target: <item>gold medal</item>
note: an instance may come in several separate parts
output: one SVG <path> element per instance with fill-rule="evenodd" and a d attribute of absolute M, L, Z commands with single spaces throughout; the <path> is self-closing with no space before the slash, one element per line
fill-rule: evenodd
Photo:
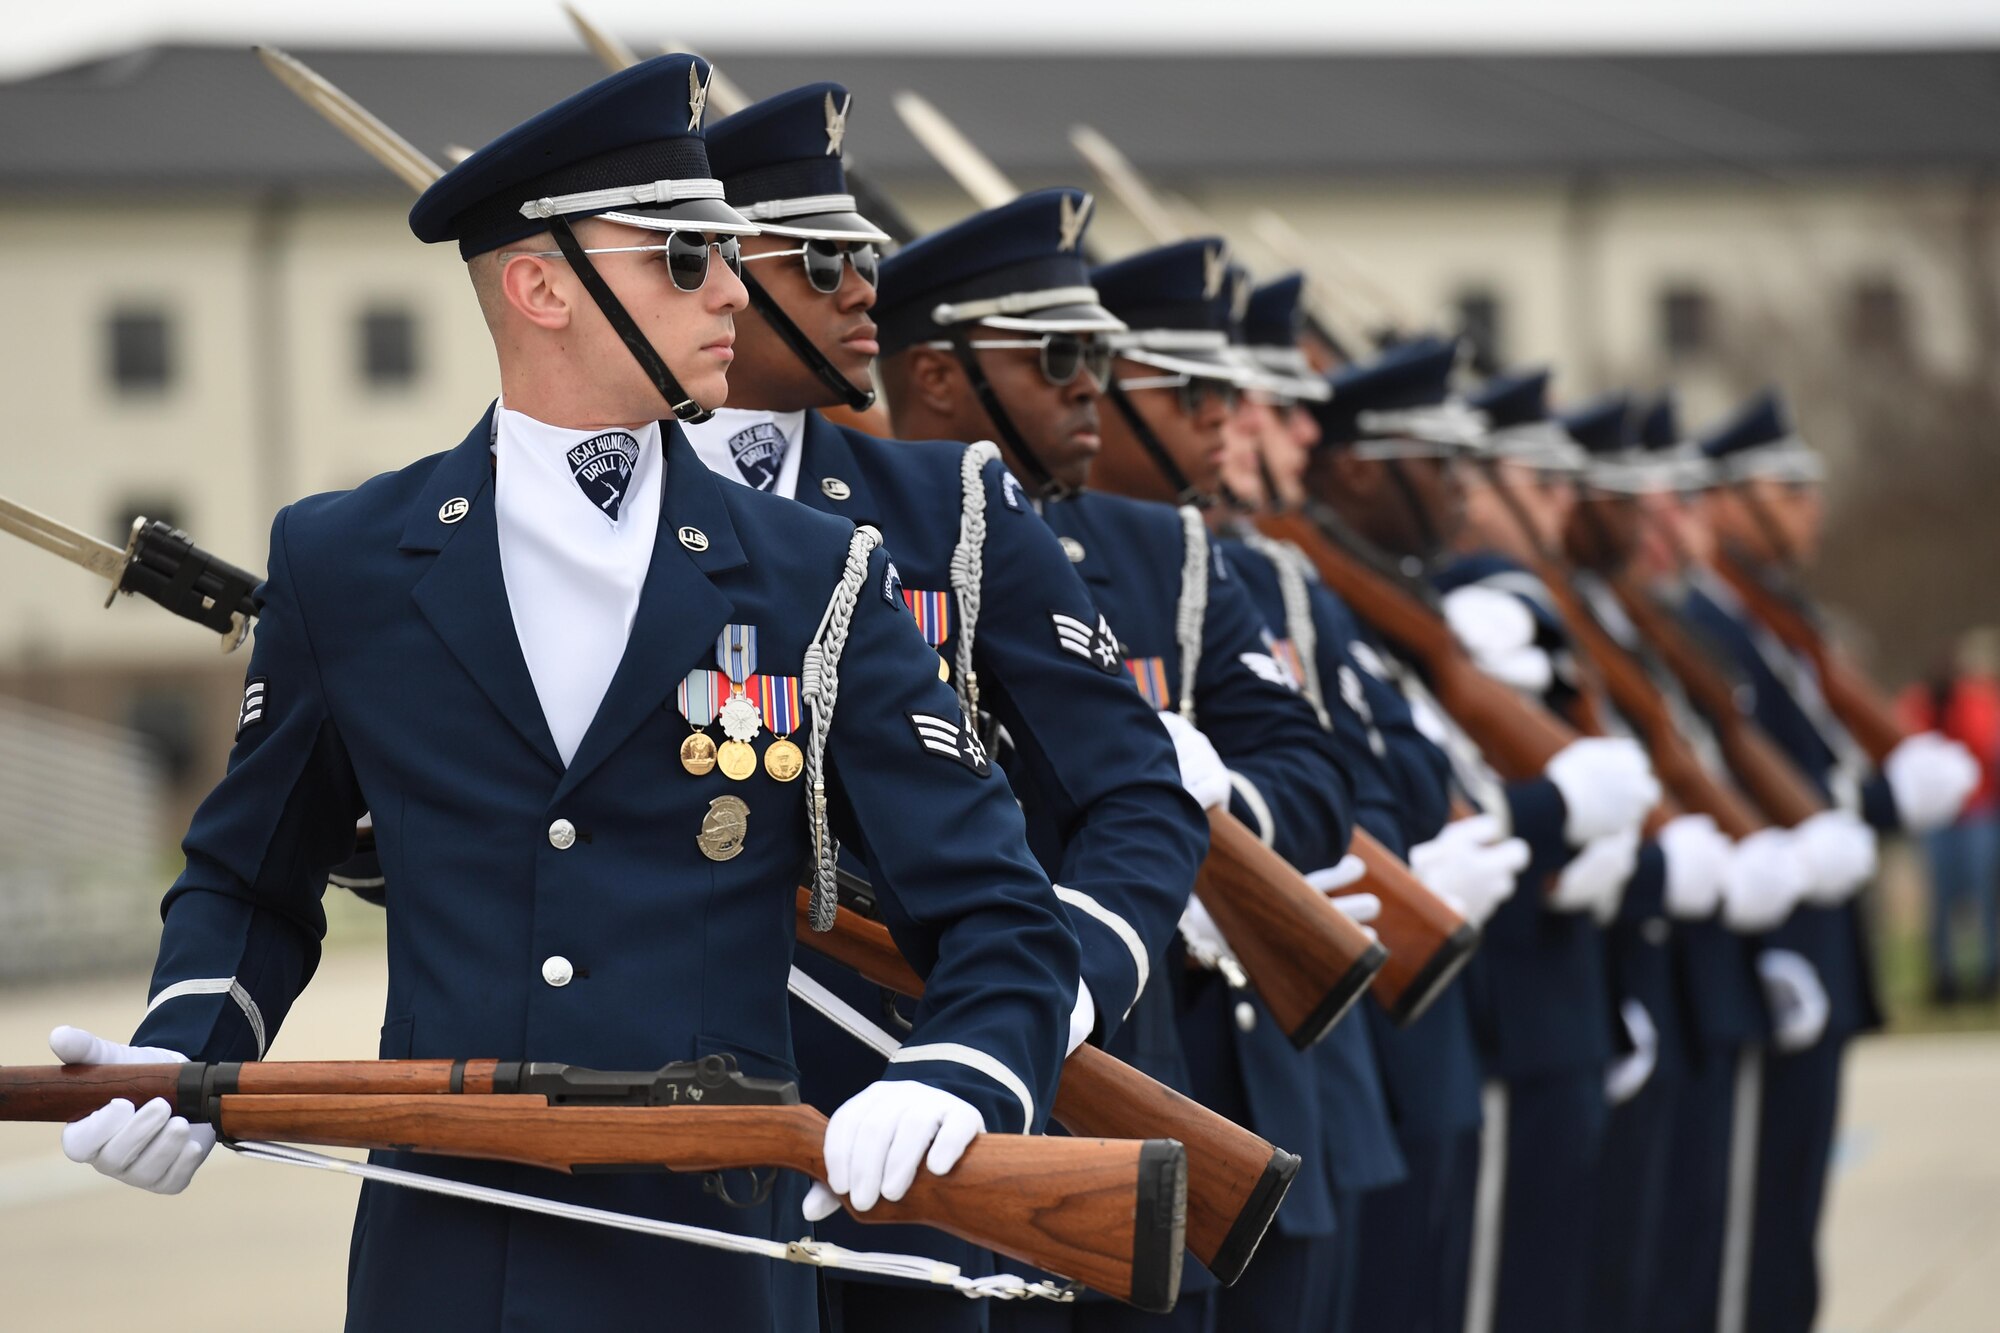
<path fill-rule="evenodd" d="M 770 777 L 781 782 L 790 782 L 799 776 L 803 768 L 803 756 L 797 745 L 786 738 L 776 738 L 766 752 L 764 763 L 765 770 Z"/>
<path fill-rule="evenodd" d="M 948 683 L 950 678 L 950 670 L 948 661 L 941 653 L 939 658 L 938 673 L 941 682 Z"/>
<path fill-rule="evenodd" d="M 724 775 L 734 781 L 741 781 L 750 777 L 756 770 L 757 762 L 754 749 L 748 742 L 731 739 L 724 742 L 717 750 L 717 763 Z"/>
<path fill-rule="evenodd" d="M 697 839 L 698 846 L 704 855 L 714 861 L 725 861 L 734 858 L 743 850 L 747 833 L 748 806 L 740 798 L 725 795 L 712 800 L 703 820 Z"/>
<path fill-rule="evenodd" d="M 717 759 L 716 745 L 704 731 L 694 731 L 680 745 L 680 760 L 685 770 L 690 774 L 697 777 L 705 775 L 716 767 Z"/>

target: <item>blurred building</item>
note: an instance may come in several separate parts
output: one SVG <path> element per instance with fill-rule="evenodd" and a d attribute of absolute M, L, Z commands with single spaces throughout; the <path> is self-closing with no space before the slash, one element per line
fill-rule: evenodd
<path fill-rule="evenodd" d="M 939 224 L 971 210 L 889 109 L 898 88 L 923 91 L 1023 186 L 1093 181 L 1065 138 L 1078 121 L 1102 129 L 1153 181 L 1226 230 L 1252 264 L 1275 272 L 1252 215 L 1272 208 L 1302 236 L 1323 293 L 1344 327 L 1450 326 L 1471 335 L 1487 363 L 1554 360 L 1563 396 L 1674 381 L 1697 422 L 1768 375 L 1799 388 L 1805 428 L 1834 452 L 1837 500 L 1870 472 L 1849 394 L 1861 365 L 1919 384 L 1983 385 L 1999 357 L 2000 51 L 1792 55 L 1354 57 L 929 55 L 729 58 L 720 63 L 752 94 L 833 76 L 856 91 L 849 152 L 920 224 Z M 491 355 L 454 252 L 417 245 L 403 223 L 409 192 L 279 86 L 247 50 L 167 45 L 0 86 L 0 398 L 7 406 L 0 493 L 114 540 L 138 513 L 180 524 L 221 555 L 257 567 L 276 506 L 454 445 L 495 391 Z M 143 734 L 172 786 L 169 822 L 180 818 L 221 767 L 243 667 L 204 632 L 141 603 L 101 610 L 102 586 L 42 553 L 0 537 L 0 692 Z M 301 56 L 441 162 L 600 75 L 583 52 L 313 50 Z M 1114 253 L 1144 236 L 1103 190 L 1097 243 Z"/>

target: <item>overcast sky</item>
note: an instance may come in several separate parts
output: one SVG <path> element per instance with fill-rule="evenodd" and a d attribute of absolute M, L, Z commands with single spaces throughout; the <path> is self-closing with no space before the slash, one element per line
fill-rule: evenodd
<path fill-rule="evenodd" d="M 1110 0 L 876 0 L 839 4 L 801 0 L 712 0 L 696 6 L 655 0 L 591 0 L 584 9 L 639 48 L 666 39 L 717 50 L 981 46 L 1097 48 L 1224 46 L 1239 48 L 1678 48 L 2000 44 L 2000 5 L 1988 0 L 1520 0 Z M 0 76 L 29 73 L 68 61 L 165 39 L 286 43 L 552 45 L 574 40 L 554 0 L 484 0 L 477 4 L 422 0 L 335 0 L 317 5 L 282 0 L 86 0 L 68 4 L 9 3 Z"/>

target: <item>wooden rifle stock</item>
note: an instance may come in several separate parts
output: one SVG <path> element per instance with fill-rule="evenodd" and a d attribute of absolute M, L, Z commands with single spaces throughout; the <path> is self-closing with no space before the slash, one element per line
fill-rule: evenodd
<path fill-rule="evenodd" d="M 1414 1023 L 1453 979 L 1478 947 L 1479 932 L 1456 907 L 1423 884 L 1402 860 L 1364 830 L 1356 828 L 1349 850 L 1365 864 L 1368 874 L 1348 891 L 1373 893 L 1381 902 L 1381 912 L 1371 924 L 1388 953 L 1387 961 L 1371 983 L 1371 994 L 1399 1027 Z"/>
<path fill-rule="evenodd" d="M 1591 661 L 1614 704 L 1635 726 L 1643 738 L 1656 774 L 1671 797 L 1682 808 L 1709 815 L 1725 835 L 1738 840 L 1766 825 L 1763 819 L 1738 792 L 1710 774 L 1678 727 L 1666 699 L 1642 663 L 1604 628 L 1576 591 L 1566 572 L 1547 560 L 1538 561 L 1538 574 L 1550 589 L 1578 645 Z"/>
<path fill-rule="evenodd" d="M 793 1086 L 760 1079 L 790 1095 L 785 1103 L 606 1104 L 598 1079 L 638 1079 L 642 1099 L 645 1079 L 505 1061 L 430 1061 L 284 1064 L 0 1067 L 0 1119 L 74 1121 L 119 1096 L 139 1104 L 160 1096 L 187 1118 L 214 1124 L 225 1138 L 439 1154 L 521 1164 L 556 1171 L 625 1167 L 703 1173 L 742 1168 L 783 1167 L 823 1180 L 826 1116 L 797 1100 Z M 1172 1308 L 1178 1288 L 1186 1186 L 1184 1151 L 1174 1142 L 985 1134 L 976 1139 L 945 1177 L 921 1170 L 905 1197 L 853 1215 L 863 1222 L 923 1223 L 1155 1312 Z M 574 1081 L 576 1099 L 548 1090 L 553 1068 Z M 711 1058 L 665 1071 L 713 1067 Z"/>
<path fill-rule="evenodd" d="M 1675 615 L 1625 574 L 1607 580 L 1627 615 L 1681 683 L 1694 705 L 1708 718 L 1728 766 L 1747 794 L 1774 823 L 1790 828 L 1825 809 L 1825 804 L 1789 758 L 1739 709 L 1734 681 L 1714 662 Z"/>
<path fill-rule="evenodd" d="M 1800 604 L 1726 552 L 1718 552 L 1713 564 L 1714 571 L 1737 593 L 1751 613 L 1787 647 L 1808 657 L 1816 667 L 1821 691 L 1831 711 L 1878 766 L 1906 736 L 1889 699 L 1834 645 L 1829 642 Z"/>
<path fill-rule="evenodd" d="M 1087 1043 L 1065 1061 L 1053 1109 L 1054 1119 L 1075 1134 L 1113 1138 L 1144 1137 L 1177 1139 L 1187 1150 L 1186 1246 L 1227 1286 L 1242 1275 L 1300 1166 L 1300 1159 Z M 809 925 L 809 892 L 799 889 L 798 940 L 876 984 L 912 998 L 922 996 L 924 984 L 899 953 L 885 926 L 847 910 L 840 910 L 830 932 L 813 932 Z"/>
<path fill-rule="evenodd" d="M 1209 810 L 1210 848 L 1193 889 L 1227 941 L 1258 994 L 1295 1047 L 1304 1050 L 1322 1039 L 1358 1000 L 1387 962 L 1387 951 L 1362 928 L 1341 913 L 1278 854 L 1226 810 Z"/>
<path fill-rule="evenodd" d="M 1553 756 L 1578 737 L 1576 731 L 1542 707 L 1481 670 L 1458 641 L 1440 612 L 1335 543 L 1304 513 L 1287 513 L 1259 517 L 1256 525 L 1269 536 L 1292 542 L 1307 554 L 1321 578 L 1365 621 L 1419 663 L 1438 702 L 1477 744 L 1485 758 L 1504 779 L 1515 781 L 1537 778 Z"/>

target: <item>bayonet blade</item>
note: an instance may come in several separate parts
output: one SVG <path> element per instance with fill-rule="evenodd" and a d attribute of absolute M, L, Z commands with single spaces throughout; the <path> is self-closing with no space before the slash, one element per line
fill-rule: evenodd
<path fill-rule="evenodd" d="M 415 190 L 421 192 L 443 174 L 443 169 L 316 71 L 282 50 L 262 46 L 255 48 L 261 60 L 274 75 L 319 114 Z"/>
<path fill-rule="evenodd" d="M 639 57 L 629 46 L 584 14 L 576 4 L 564 3 L 561 7 L 585 44 L 609 72 L 616 73 L 639 63 Z"/>
<path fill-rule="evenodd" d="M 906 89 L 895 94 L 892 104 L 910 132 L 982 209 L 995 208 L 1019 196 L 1020 191 L 991 160 L 927 99 Z"/>
<path fill-rule="evenodd" d="M 732 115 L 750 105 L 753 100 L 740 85 L 736 84 L 711 60 L 708 90 L 710 102 L 721 116 Z M 664 54 L 688 54 L 701 56 L 700 52 L 689 46 L 676 45 L 671 40 L 661 45 Z"/>
<path fill-rule="evenodd" d="M 1102 134 L 1088 126 L 1076 125 L 1070 131 L 1070 143 L 1148 232 L 1157 244 L 1166 245 L 1185 238 L 1186 234 L 1167 206 L 1157 197 L 1125 155 Z"/>
<path fill-rule="evenodd" d="M 110 545 L 38 512 L 0 497 L 0 529 L 82 567 L 107 580 L 117 589 L 128 561 L 125 549 Z"/>

